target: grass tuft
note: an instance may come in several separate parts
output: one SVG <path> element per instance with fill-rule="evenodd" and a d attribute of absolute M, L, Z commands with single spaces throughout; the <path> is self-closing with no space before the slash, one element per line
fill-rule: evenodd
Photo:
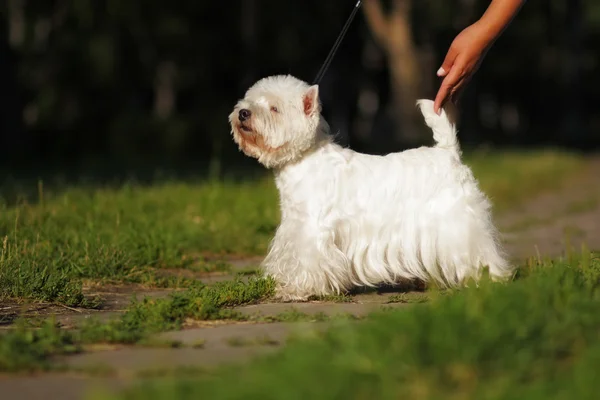
<path fill-rule="evenodd" d="M 252 278 L 246 283 L 240 280 L 222 282 L 209 286 L 202 286 L 181 292 L 172 293 L 168 298 L 160 299 L 145 298 L 140 301 L 134 300 L 127 311 L 118 319 L 105 323 L 93 319 L 81 327 L 81 340 L 85 342 L 130 343 L 135 343 L 145 339 L 151 334 L 169 330 L 180 329 L 187 320 L 212 320 L 228 318 L 243 318 L 228 307 L 254 303 L 274 295 L 274 280 L 262 278 Z"/>
<path fill-rule="evenodd" d="M 72 332 L 61 330 L 53 320 L 44 321 L 38 328 L 32 328 L 24 321 L 20 321 L 13 330 L 3 333 L 0 337 L 0 371 L 7 372 L 47 370 L 57 367 L 51 363 L 50 356 L 72 354 L 81 352 L 81 347 L 77 342 L 76 337 Z"/>

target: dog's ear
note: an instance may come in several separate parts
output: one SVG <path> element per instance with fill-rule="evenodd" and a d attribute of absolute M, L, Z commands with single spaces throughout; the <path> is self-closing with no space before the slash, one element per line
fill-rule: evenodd
<path fill-rule="evenodd" d="M 304 112 L 306 116 L 311 116 L 320 111 L 319 96 L 319 85 L 314 85 L 309 87 L 303 96 L 303 100 Z"/>

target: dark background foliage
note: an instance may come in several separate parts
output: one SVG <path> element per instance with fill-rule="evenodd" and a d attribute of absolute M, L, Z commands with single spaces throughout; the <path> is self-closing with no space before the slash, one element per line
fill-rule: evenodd
<path fill-rule="evenodd" d="M 310 82 L 315 76 L 354 5 L 354 0 L 302 1 L 252 0 L 207 1 L 38 0 L 6 0 L 0 3 L 0 162 L 7 173 L 59 170 L 70 172 L 93 170 L 125 171 L 137 168 L 189 168 L 200 170 L 210 166 L 217 172 L 231 165 L 254 165 L 238 152 L 230 137 L 227 115 L 250 84 L 265 75 L 290 73 Z M 594 96 L 600 86 L 600 3 L 594 0 L 528 2 L 512 25 L 495 44 L 465 94 L 461 106 L 460 139 L 464 147 L 503 147 L 559 146 L 590 150 L 600 143 L 600 118 Z M 397 151 L 422 141 L 424 133 L 417 142 L 406 137 L 400 107 L 408 108 L 392 100 L 418 78 L 414 95 L 433 98 L 440 82 L 435 74 L 454 36 L 482 14 L 489 2 L 484 0 L 378 0 L 392 28 L 403 22 L 411 32 L 405 57 L 392 60 L 391 53 L 373 33 L 376 27 L 360 11 L 320 87 L 324 113 L 345 144 L 359 151 L 378 153 Z M 418 75 L 399 83 L 392 78 L 409 61 L 416 61 Z"/>

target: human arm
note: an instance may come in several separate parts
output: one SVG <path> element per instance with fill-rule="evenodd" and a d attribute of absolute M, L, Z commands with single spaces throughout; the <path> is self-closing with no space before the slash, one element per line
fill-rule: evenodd
<path fill-rule="evenodd" d="M 437 114 L 449 96 L 454 102 L 479 67 L 487 52 L 517 14 L 526 0 L 492 0 L 486 11 L 480 19 L 463 30 L 453 41 L 442 65 L 436 75 L 444 77 L 434 102 L 434 109 Z"/>

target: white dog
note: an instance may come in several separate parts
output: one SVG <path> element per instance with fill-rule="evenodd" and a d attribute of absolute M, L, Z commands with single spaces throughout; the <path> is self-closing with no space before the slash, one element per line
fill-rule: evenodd
<path fill-rule="evenodd" d="M 281 204 L 281 221 L 262 266 L 266 274 L 277 280 L 277 297 L 283 300 L 304 300 L 313 295 L 325 295 L 343 292 L 355 287 L 397 283 L 407 279 L 434 281 L 440 286 L 449 287 L 465 284 L 469 277 L 479 281 L 485 266 L 494 280 L 511 278 L 513 269 L 503 257 L 498 244 L 487 198 L 479 189 L 470 169 L 462 163 L 455 127 L 443 111 L 440 116 L 433 112 L 433 101 L 421 100 L 417 102 L 428 126 L 432 129 L 436 145 L 380 156 L 361 154 L 334 143 L 327 123 L 321 115 L 319 89 L 291 76 L 271 76 L 256 82 L 237 104 L 229 117 L 234 140 L 242 151 L 274 171 Z"/>

